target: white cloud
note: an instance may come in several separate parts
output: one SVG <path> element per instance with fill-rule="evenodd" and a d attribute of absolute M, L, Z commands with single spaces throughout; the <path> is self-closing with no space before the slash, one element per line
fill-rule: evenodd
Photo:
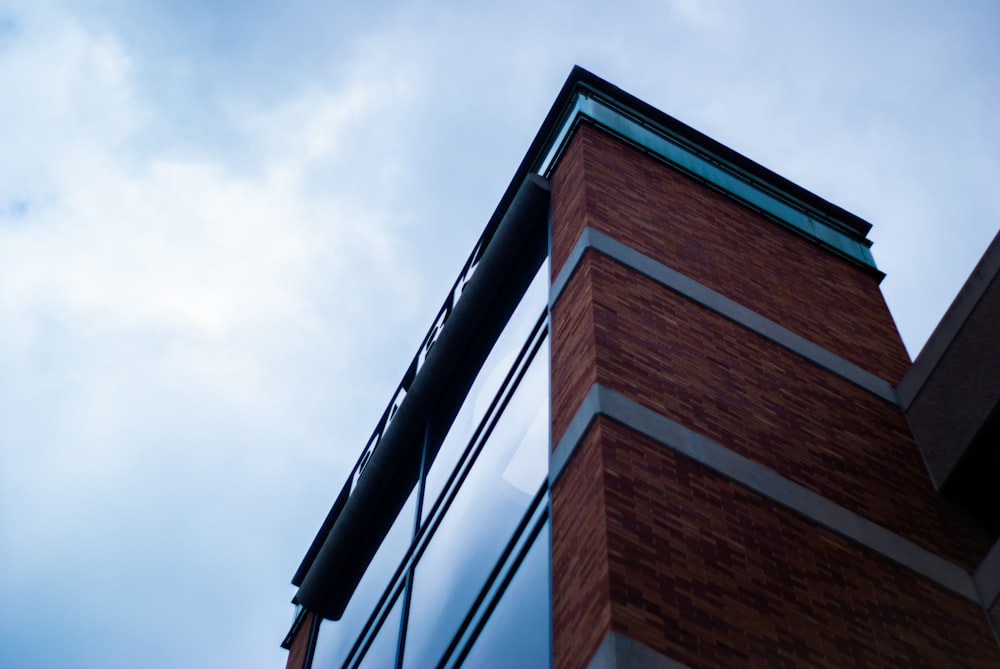
<path fill-rule="evenodd" d="M 0 647 L 10 663 L 39 644 L 39 629 L 78 629 L 88 639 L 78 648 L 49 647 L 42 658 L 57 664 L 123 666 L 156 652 L 166 665 L 179 663 L 186 641 L 196 639 L 198 662 L 211 662 L 213 641 L 200 635 L 216 621 L 214 588 L 225 589 L 222 606 L 252 610 L 233 633 L 267 626 L 242 652 L 280 662 L 277 641 L 287 621 L 288 577 L 339 483 L 318 483 L 350 465 L 367 426 L 354 423 L 331 436 L 330 425 L 370 394 L 360 365 L 377 361 L 365 325 L 384 330 L 370 315 L 380 298 L 394 303 L 395 319 L 409 312 L 420 283 L 409 279 L 386 205 L 370 198 L 360 204 L 349 190 L 316 188 L 317 171 L 370 171 L 372 161 L 356 137 L 378 115 L 393 112 L 401 83 L 372 87 L 359 77 L 338 91 L 310 90 L 278 109 L 243 109 L 248 152 L 259 161 L 248 169 L 185 149 L 152 153 L 137 140 L 152 120 L 136 90 L 137 67 L 113 36 L 94 34 L 58 12 L 45 9 L 18 14 L 16 34 L 0 54 L 0 87 L 24 104 L 0 106 L 0 142 L 11 149 L 0 156 L 0 202 L 16 203 L 0 212 L 0 457 L 0 600 Z M 309 485 L 310 502 L 283 508 L 278 501 L 299 496 L 294 481 Z M 121 642 L 122 615 L 147 618 Z M 43 625 L 44 610 L 59 612 Z"/>

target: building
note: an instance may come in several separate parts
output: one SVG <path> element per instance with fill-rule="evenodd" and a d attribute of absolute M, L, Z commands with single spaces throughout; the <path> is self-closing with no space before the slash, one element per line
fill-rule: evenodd
<path fill-rule="evenodd" d="M 1000 650 L 987 611 L 997 612 L 1000 587 L 996 479 L 1000 364 L 995 334 L 1000 296 L 997 241 L 960 309 L 948 318 L 912 366 L 884 302 L 864 222 L 592 75 L 574 68 L 295 575 L 297 615 L 284 643 L 290 667 L 550 666 L 558 667 L 899 666 L 1000 666 Z M 975 402 L 961 401 L 968 366 L 978 366 Z"/>

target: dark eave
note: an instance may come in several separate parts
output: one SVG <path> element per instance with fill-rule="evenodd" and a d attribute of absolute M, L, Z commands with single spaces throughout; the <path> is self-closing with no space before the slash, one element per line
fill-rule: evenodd
<path fill-rule="evenodd" d="M 581 86 L 589 88 L 627 108 L 673 135 L 683 139 L 702 153 L 734 168 L 773 190 L 839 224 L 851 228 L 859 237 L 865 237 L 872 227 L 869 222 L 798 185 L 717 141 L 582 68 L 577 66 L 573 70 L 560 95 L 570 96 L 573 90 Z"/>

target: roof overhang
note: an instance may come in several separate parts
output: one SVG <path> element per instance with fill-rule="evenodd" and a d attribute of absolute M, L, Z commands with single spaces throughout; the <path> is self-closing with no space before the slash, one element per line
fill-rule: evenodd
<path fill-rule="evenodd" d="M 546 119 L 544 142 L 532 155 L 531 170 L 547 177 L 554 171 L 565 148 L 581 123 L 591 123 L 693 178 L 759 212 L 764 216 L 882 278 L 870 252 L 871 242 L 866 236 L 871 227 L 869 223 L 806 190 L 588 72 L 575 68 L 557 101 L 559 114 Z"/>

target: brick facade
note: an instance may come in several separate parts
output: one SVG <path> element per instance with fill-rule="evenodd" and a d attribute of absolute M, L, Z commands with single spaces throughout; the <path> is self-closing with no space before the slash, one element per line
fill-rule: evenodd
<path fill-rule="evenodd" d="M 514 261 L 520 235 L 535 236 L 541 254 L 546 188 L 532 169 L 549 175 L 550 271 L 561 291 L 550 310 L 551 438 L 555 452 L 550 462 L 552 664 L 557 669 L 620 667 L 981 667 L 1000 666 L 1000 645 L 979 600 L 1000 609 L 1000 568 L 993 536 L 935 490 L 899 402 L 917 365 L 911 365 L 879 288 L 880 277 L 861 244 L 868 225 L 585 72 L 574 70 L 523 162 L 488 229 L 502 262 Z M 476 318 L 498 313 L 494 288 L 505 280 L 485 259 L 462 294 L 462 309 L 473 303 L 478 316 L 448 319 L 459 362 L 468 338 Z M 393 424 L 426 426 L 443 412 L 435 407 L 448 376 L 415 379 Z M 305 607 L 343 576 L 342 563 L 310 550 L 295 580 Z M 353 556 L 362 513 L 364 486 L 354 491 L 336 524 L 337 550 Z M 315 613 L 305 612 L 286 639 L 289 669 L 300 669 L 310 662 Z M 562 272 L 584 230 L 596 230 L 567 280 Z M 727 188 L 757 202 L 762 211 L 727 194 Z M 670 159 L 702 175 L 705 182 L 669 165 Z M 841 246 L 846 256 L 819 244 L 819 237 Z M 452 644 L 479 641 L 466 629 Z M 434 350 L 448 346 L 442 334 Z"/>
<path fill-rule="evenodd" d="M 553 500 L 554 510 L 565 506 L 573 498 L 601 497 L 601 502 L 589 504 L 576 522 L 555 524 L 553 556 L 553 618 L 555 667 L 583 667 L 608 627 L 695 669 L 706 667 L 875 667 L 999 666 L 1000 656 L 979 607 L 702 467 L 605 419 L 599 419 L 557 486 Z M 560 550 L 561 539 L 582 540 L 589 550 Z M 605 513 L 604 522 L 593 522 L 599 506 Z M 589 522 L 586 536 L 575 528 Z"/>
<path fill-rule="evenodd" d="M 926 579 L 617 424 L 598 419 L 552 490 L 554 667 L 583 667 L 607 631 L 617 631 L 692 667 L 733 666 L 1000 665 L 1000 655 L 980 607 Z M 553 444 L 557 444 L 585 394 L 596 381 L 970 571 L 989 549 L 989 537 L 935 493 L 900 408 L 600 254 L 590 250 L 552 309 Z M 910 364 L 878 287 L 879 278 L 587 124 L 577 131 L 552 179 L 552 273 L 557 275 L 582 229 L 590 226 L 698 281 L 895 385 Z"/>
<path fill-rule="evenodd" d="M 587 124 L 581 126 L 552 179 L 553 224 L 552 263 L 555 277 L 584 226 L 597 229 L 772 320 L 896 385 L 911 364 L 878 286 L 878 278 L 768 220 L 748 208 L 674 170 Z"/>
<path fill-rule="evenodd" d="M 571 523 L 555 517 L 552 529 L 552 603 L 553 649 L 557 661 L 553 666 L 584 667 L 611 625 L 610 577 L 607 546 L 607 514 L 604 491 L 604 470 L 600 448 L 581 448 L 553 492 L 552 501 L 553 510 L 564 509 L 575 517 Z M 588 441 L 596 441 L 596 434 L 592 433 Z"/>

